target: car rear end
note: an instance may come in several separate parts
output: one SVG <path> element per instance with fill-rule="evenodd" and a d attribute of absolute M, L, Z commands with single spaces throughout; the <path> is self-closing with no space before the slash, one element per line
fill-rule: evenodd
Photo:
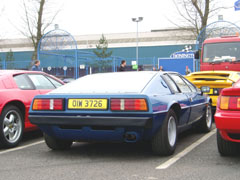
<path fill-rule="evenodd" d="M 223 139 L 228 141 L 240 143 L 240 88 L 227 88 L 223 90 L 222 91 L 220 97 L 219 95 L 217 110 L 215 116 L 215 120 L 216 126 Z"/>
<path fill-rule="evenodd" d="M 152 123 L 153 119 L 161 115 L 153 114 L 152 109 L 152 105 L 149 96 L 142 92 L 158 72 L 125 72 L 123 73 L 106 73 L 89 75 L 67 84 L 45 95 L 36 96 L 32 103 L 32 107 L 29 113 L 29 118 L 32 123 L 37 125 L 46 133 L 51 136 L 54 136 L 60 139 L 65 139 L 85 141 L 104 141 L 135 142 L 141 139 L 150 139 L 152 132 Z M 153 127 L 160 127 L 160 122 L 159 124 Z"/>
<path fill-rule="evenodd" d="M 29 118 L 32 123 L 38 125 L 41 129 L 43 131 L 49 135 L 62 139 L 66 139 L 84 141 L 100 141 L 135 142 L 141 139 L 148 138 L 151 136 L 150 131 L 152 127 L 152 121 L 154 117 L 152 111 L 148 96 L 144 95 L 102 95 L 53 95 L 37 96 L 33 101 L 31 110 L 29 113 Z"/>

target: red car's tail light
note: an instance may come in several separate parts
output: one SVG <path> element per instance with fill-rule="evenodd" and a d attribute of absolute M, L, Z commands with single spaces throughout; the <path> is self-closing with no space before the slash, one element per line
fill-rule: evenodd
<path fill-rule="evenodd" d="M 227 110 L 229 105 L 229 97 L 227 96 L 221 96 L 220 98 L 219 105 L 220 109 Z"/>
<path fill-rule="evenodd" d="M 34 99 L 33 103 L 32 110 L 63 110 L 63 99 Z"/>
<path fill-rule="evenodd" d="M 111 110 L 114 111 L 148 111 L 148 107 L 147 104 L 146 99 L 111 99 Z"/>
<path fill-rule="evenodd" d="M 236 96 L 221 96 L 220 99 L 220 106 L 219 104 L 220 109 L 225 110 L 240 110 L 240 97 Z"/>

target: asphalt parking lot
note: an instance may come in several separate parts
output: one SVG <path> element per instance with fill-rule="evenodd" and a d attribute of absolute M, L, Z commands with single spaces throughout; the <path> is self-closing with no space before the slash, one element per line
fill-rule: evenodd
<path fill-rule="evenodd" d="M 10 180 L 14 179 L 21 180 L 48 180 L 53 179 L 62 180 L 84 179 L 109 180 L 115 179 L 124 180 L 153 180 L 162 179 L 166 180 L 179 179 L 189 180 L 201 179 L 205 180 L 212 179 L 221 179 L 232 180 L 239 179 L 240 175 L 240 156 L 226 157 L 222 157 L 218 154 L 216 140 L 216 128 L 208 134 L 201 134 L 197 133 L 192 130 L 186 132 L 180 135 L 175 154 L 169 157 L 161 157 L 153 155 L 148 144 L 127 144 L 105 143 L 75 143 L 71 149 L 66 151 L 52 151 L 46 146 L 40 132 L 28 133 L 24 135 L 23 141 L 17 148 L 9 149 L 0 149 L 0 180 Z"/>

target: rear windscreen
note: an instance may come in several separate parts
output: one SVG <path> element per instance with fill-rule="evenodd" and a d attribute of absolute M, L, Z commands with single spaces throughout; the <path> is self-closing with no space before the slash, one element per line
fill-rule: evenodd
<path fill-rule="evenodd" d="M 78 93 L 82 94 L 82 93 L 86 94 L 99 93 L 140 93 L 149 82 L 156 74 L 156 72 L 117 72 L 115 73 L 103 73 L 91 75 L 88 75 L 84 77 L 78 79 L 57 89 L 50 92 L 50 94 L 69 93 L 73 94 Z"/>

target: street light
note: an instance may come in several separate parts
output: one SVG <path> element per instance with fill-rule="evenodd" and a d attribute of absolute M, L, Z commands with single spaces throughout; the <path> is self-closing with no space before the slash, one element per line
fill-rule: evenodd
<path fill-rule="evenodd" d="M 141 22 L 143 19 L 143 17 L 139 17 L 137 18 L 132 18 L 132 21 L 137 23 L 137 27 L 136 38 L 136 57 L 137 67 L 138 65 L 138 22 Z"/>

